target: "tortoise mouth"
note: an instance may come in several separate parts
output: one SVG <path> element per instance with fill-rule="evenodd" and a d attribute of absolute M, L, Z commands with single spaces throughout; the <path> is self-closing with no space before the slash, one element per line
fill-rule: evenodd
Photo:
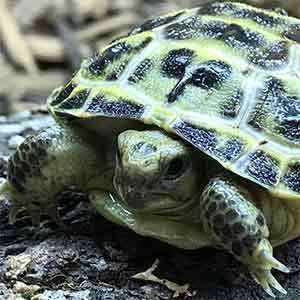
<path fill-rule="evenodd" d="M 118 196 L 118 200 L 130 209 L 130 210 L 140 212 L 158 215 L 168 215 L 168 211 L 169 212 L 176 210 L 180 207 L 180 203 L 171 195 L 166 193 L 148 190 L 144 190 L 141 186 L 138 190 L 123 184 L 117 184 L 114 179 L 114 184 L 116 192 Z"/>

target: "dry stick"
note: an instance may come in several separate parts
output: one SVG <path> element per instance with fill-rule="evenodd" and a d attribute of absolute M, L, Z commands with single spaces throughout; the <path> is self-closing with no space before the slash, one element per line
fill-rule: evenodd
<path fill-rule="evenodd" d="M 136 23 L 139 19 L 138 15 L 133 13 L 125 13 L 120 15 L 108 18 L 104 20 L 102 20 L 86 27 L 86 28 L 82 29 L 77 32 L 77 36 L 79 41 L 88 41 L 95 38 L 95 37 L 99 35 L 108 33 L 121 28 L 125 26 L 131 25 Z"/>
<path fill-rule="evenodd" d="M 18 0 L 15 4 L 13 9 L 14 15 L 17 19 L 18 23 L 23 26 L 26 27 L 32 26 L 38 19 L 47 17 L 48 15 L 49 9 L 54 8 L 57 13 L 62 16 L 69 16 L 71 13 L 68 6 L 66 1 L 56 0 L 39 0 L 35 1 L 31 0 Z M 106 14 L 110 4 L 108 0 L 71 0 L 77 8 L 77 9 L 80 14 L 80 19 L 83 20 L 90 16 L 94 17 L 98 19 Z M 23 13 L 26 12 L 26 14 Z"/>
<path fill-rule="evenodd" d="M 61 40 L 56 37 L 48 35 L 36 34 L 26 34 L 25 37 L 34 56 L 38 59 L 43 61 L 52 62 L 63 62 L 65 59 L 65 53 L 64 46 Z M 96 37 L 102 34 L 120 29 L 125 33 L 124 27 L 127 27 L 128 24 L 133 24 L 138 20 L 138 16 L 133 14 L 126 14 L 120 16 L 108 19 L 103 20 L 94 24 L 83 30 L 78 31 L 76 34 L 76 39 L 80 42 L 84 43 L 91 39 L 100 40 Z M 104 39 L 106 44 L 108 39 Z"/>
<path fill-rule="evenodd" d="M 0 0 L 0 35 L 9 55 L 13 61 L 24 68 L 27 72 L 32 73 L 37 72 L 38 69 L 35 63 L 34 58 L 30 50 L 26 41 L 20 31 L 13 17 L 8 9 L 7 4 L 7 0 Z"/>
<path fill-rule="evenodd" d="M 45 35 L 39 34 L 26 34 L 25 37 L 34 56 L 39 60 L 48 62 L 52 63 L 57 62 L 64 62 L 65 60 L 65 55 L 63 43 L 58 38 L 44 34 Z"/>

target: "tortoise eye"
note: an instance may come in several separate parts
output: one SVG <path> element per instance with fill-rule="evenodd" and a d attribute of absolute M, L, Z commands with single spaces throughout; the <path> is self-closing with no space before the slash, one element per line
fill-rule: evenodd
<path fill-rule="evenodd" d="M 173 180 L 181 176 L 185 171 L 187 166 L 187 160 L 181 157 L 177 157 L 177 158 L 172 159 L 168 165 L 165 174 L 165 179 L 169 180 Z"/>

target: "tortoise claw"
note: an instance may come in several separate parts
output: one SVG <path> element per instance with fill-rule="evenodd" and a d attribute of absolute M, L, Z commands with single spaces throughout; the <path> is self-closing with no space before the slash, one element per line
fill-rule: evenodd
<path fill-rule="evenodd" d="M 283 294 L 287 294 L 287 292 L 282 286 L 271 273 L 271 271 L 269 270 L 258 269 L 256 270 L 251 272 L 251 274 L 255 281 L 262 286 L 265 291 L 272 297 L 276 297 L 275 296 L 271 288 L 272 287 L 278 291 Z"/>

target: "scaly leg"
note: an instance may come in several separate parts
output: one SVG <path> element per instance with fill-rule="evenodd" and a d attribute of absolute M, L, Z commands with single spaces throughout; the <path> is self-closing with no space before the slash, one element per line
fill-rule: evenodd
<path fill-rule="evenodd" d="M 273 276 L 271 273 L 272 268 L 288 273 L 289 269 L 273 257 L 273 250 L 268 238 L 269 232 L 264 215 L 254 204 L 248 191 L 240 185 L 225 177 L 216 177 L 209 182 L 204 191 L 201 197 L 200 202 L 201 219 L 206 233 L 215 241 L 216 245 L 221 247 L 233 254 L 235 258 L 245 264 L 253 277 L 265 290 L 269 295 L 274 296 L 270 286 L 285 294 L 286 292 Z"/>
<path fill-rule="evenodd" d="M 95 145 L 94 137 L 85 131 L 82 133 L 80 128 L 73 129 L 55 126 L 43 130 L 36 135 L 27 137 L 23 143 L 19 146 L 14 154 L 10 157 L 8 165 L 8 178 L 6 182 L 1 184 L 0 193 L 8 194 L 12 204 L 12 208 L 10 214 L 10 222 L 14 223 L 17 213 L 25 208 L 31 217 L 34 225 L 38 225 L 40 221 L 40 214 L 46 214 L 52 218 L 56 222 L 60 223 L 58 216 L 56 199 L 58 193 L 70 186 L 74 185 L 84 191 L 88 188 L 87 185 L 93 178 L 100 177 L 105 167 L 103 150 Z"/>

